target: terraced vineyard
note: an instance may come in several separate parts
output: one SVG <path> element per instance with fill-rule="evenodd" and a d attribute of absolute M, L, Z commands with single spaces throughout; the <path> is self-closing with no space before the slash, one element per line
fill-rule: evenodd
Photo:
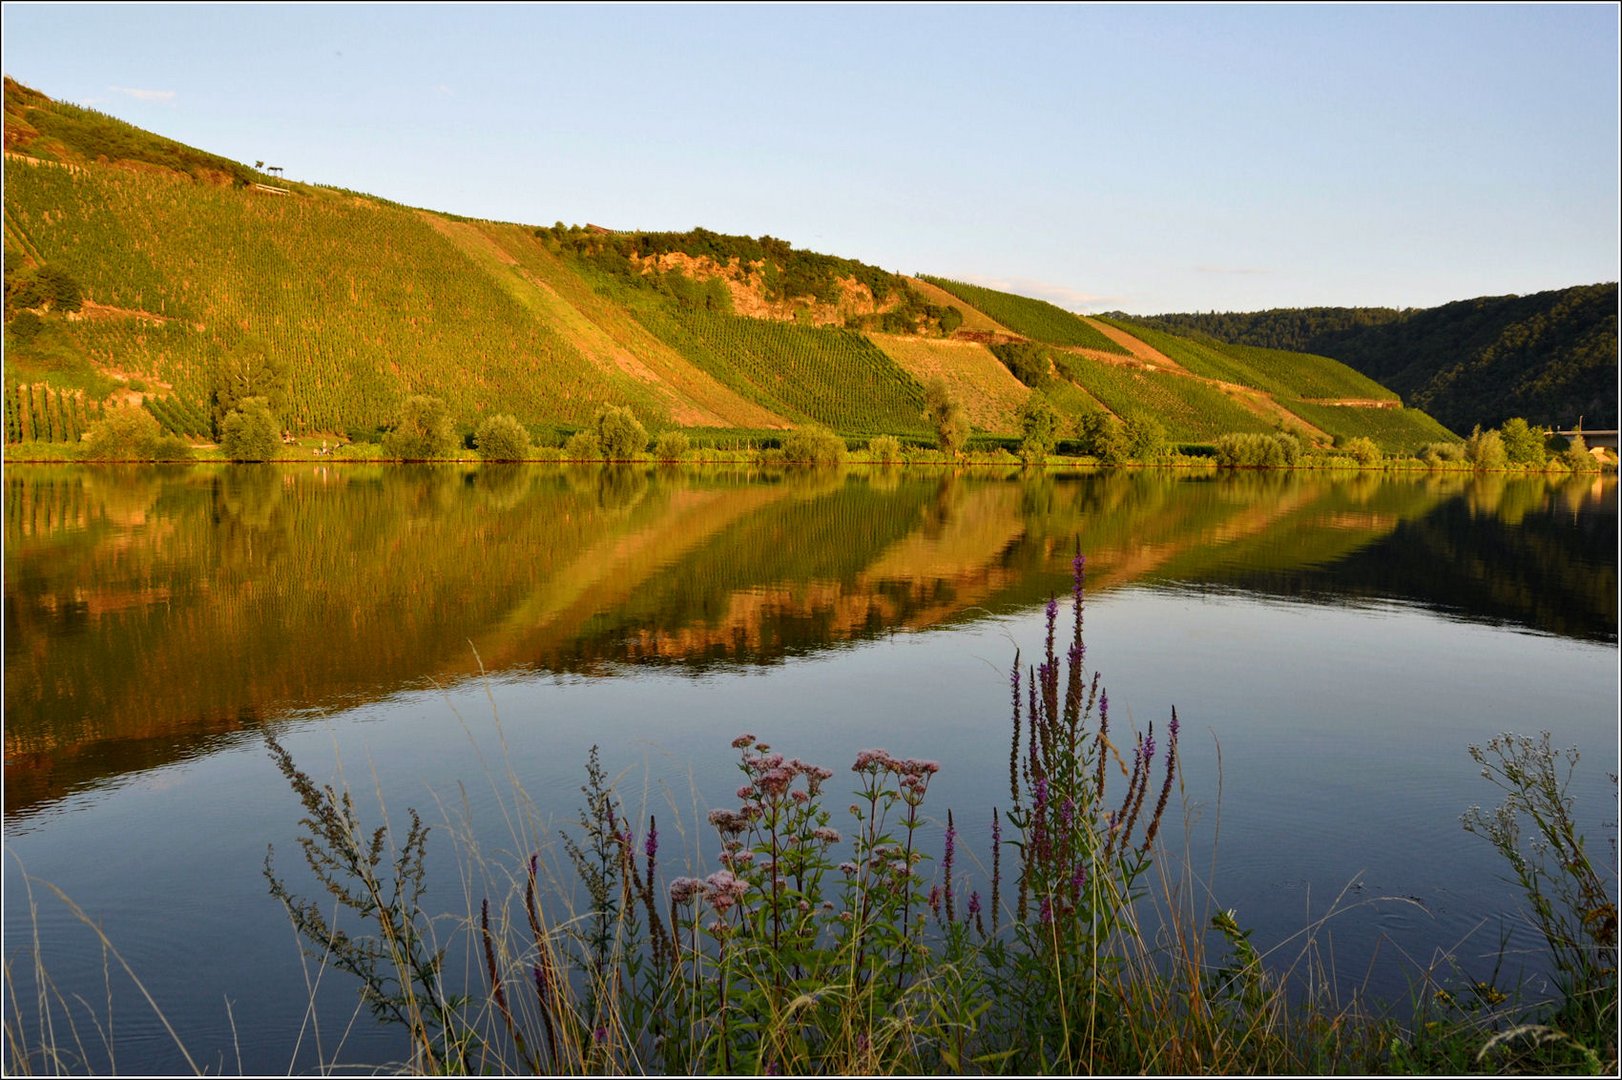
<path fill-rule="evenodd" d="M 871 340 L 919 383 L 926 385 L 932 378 L 942 378 L 958 395 L 965 413 L 974 427 L 988 432 L 1010 434 L 1019 431 L 1017 412 L 1030 393 L 986 347 L 978 343 L 871 333 Z"/>
<path fill-rule="evenodd" d="M 1180 375 L 1115 364 L 1075 354 L 1056 354 L 1055 361 L 1062 376 L 1087 390 L 1118 416 L 1149 415 L 1159 420 L 1171 440 L 1182 442 L 1207 442 L 1226 432 L 1265 432 L 1274 429 L 1270 421 L 1206 383 Z"/>
<path fill-rule="evenodd" d="M 1284 398 L 1279 403 L 1309 422 L 1331 434 L 1346 439 L 1365 435 L 1386 451 L 1411 455 L 1428 443 L 1458 443 L 1458 436 L 1422 411 L 1403 408 L 1374 408 L 1317 404 Z"/>
<path fill-rule="evenodd" d="M 717 378 L 764 405 L 781 404 L 775 411 L 821 423 L 843 432 L 861 434 L 922 434 L 928 429 L 923 418 L 922 386 L 863 334 L 839 328 L 817 327 L 692 311 L 674 313 L 669 317 L 700 350 L 691 354 L 694 361 Z"/>
<path fill-rule="evenodd" d="M 1310 399 L 1396 401 L 1398 396 L 1351 368 L 1327 357 L 1180 337 L 1120 319 L 1102 318 L 1098 320 L 1140 339 L 1196 375 L 1251 387 L 1276 395 Z"/>
<path fill-rule="evenodd" d="M 7 382 L 4 389 L 5 437 L 7 443 L 29 441 L 75 443 L 93 422 L 101 418 L 103 410 L 100 403 L 89 398 L 81 391 L 62 391 L 43 383 L 25 384 Z"/>
<path fill-rule="evenodd" d="M 207 399 L 209 366 L 238 340 L 252 335 L 285 359 L 292 376 L 288 422 L 304 431 L 376 426 L 390 419 L 407 393 L 436 393 L 466 422 L 488 412 L 512 412 L 527 421 L 585 422 L 604 400 L 630 404 L 652 423 L 668 422 L 668 409 L 644 382 L 589 361 L 547 321 L 536 318 L 418 214 L 346 198 L 277 197 L 143 173 L 38 166 L 7 169 L 7 219 L 46 260 L 68 269 L 100 303 L 168 317 L 160 327 L 138 319 L 86 321 L 72 331 L 92 360 L 169 383 L 188 398 Z"/>
<path fill-rule="evenodd" d="M 964 301 L 1015 333 L 1045 343 L 1085 347 L 1125 355 L 1126 350 L 1085 322 L 1081 317 L 1048 302 L 949 279 L 925 275 L 921 278 Z"/>

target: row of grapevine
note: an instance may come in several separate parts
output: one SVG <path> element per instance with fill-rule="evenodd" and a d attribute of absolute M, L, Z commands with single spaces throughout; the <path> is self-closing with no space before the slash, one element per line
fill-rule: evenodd
<path fill-rule="evenodd" d="M 715 377 L 728 385 L 748 384 L 757 400 L 776 399 L 789 411 L 846 433 L 911 433 L 924 431 L 922 387 L 870 340 L 856 331 L 691 311 L 675 316 L 687 332 L 706 347 Z"/>
<path fill-rule="evenodd" d="M 24 442 L 46 442 L 77 443 L 90 425 L 102 417 L 101 403 L 87 399 L 82 390 L 62 391 L 43 383 L 25 384 L 7 383 L 4 390 L 5 439 L 8 444 Z"/>
<path fill-rule="evenodd" d="M 566 337 L 440 234 L 422 215 L 337 196 L 278 198 L 150 174 L 91 167 L 80 174 L 54 169 L 20 169 L 8 174 L 6 212 L 44 256 L 74 272 L 97 302 L 172 317 L 160 325 L 147 320 L 87 320 L 70 327 L 77 341 L 101 365 L 154 376 L 193 400 L 206 396 L 209 370 L 215 360 L 250 337 L 285 359 L 292 378 L 286 423 L 305 430 L 339 430 L 388 422 L 408 393 L 432 393 L 445 399 L 453 415 L 468 424 L 489 413 L 510 412 L 527 421 L 586 422 L 604 400 L 628 404 L 656 424 L 669 409 L 647 385 L 612 366 L 585 359 Z"/>
<path fill-rule="evenodd" d="M 1125 355 L 1129 352 L 1074 313 L 1044 301 L 944 278 L 924 276 L 924 280 L 956 296 L 1015 333 L 1043 343 L 1084 347 Z"/>
<path fill-rule="evenodd" d="M 1361 436 L 1370 438 L 1385 451 L 1413 455 L 1427 444 L 1441 442 L 1456 443 L 1460 438 L 1421 410 L 1402 408 L 1375 408 L 1313 404 L 1298 400 L 1281 399 L 1280 403 L 1299 416 L 1332 435 L 1347 439 Z"/>
<path fill-rule="evenodd" d="M 201 406 L 177 396 L 149 396 L 144 397 L 142 404 L 158 421 L 163 430 L 183 437 L 206 438 L 212 433 L 208 416 Z"/>
<path fill-rule="evenodd" d="M 1327 357 L 1181 337 L 1122 320 L 1101 320 L 1145 342 L 1193 374 L 1247 386 L 1277 395 L 1348 400 L 1396 400 L 1395 394 L 1348 366 Z"/>
<path fill-rule="evenodd" d="M 1057 354 L 1054 359 L 1061 375 L 1087 390 L 1118 416 L 1146 415 L 1156 419 L 1165 427 L 1168 438 L 1180 442 L 1203 442 L 1227 432 L 1264 432 L 1272 430 L 1273 423 L 1207 383 L 1181 375 L 1114 364 L 1074 354 Z"/>

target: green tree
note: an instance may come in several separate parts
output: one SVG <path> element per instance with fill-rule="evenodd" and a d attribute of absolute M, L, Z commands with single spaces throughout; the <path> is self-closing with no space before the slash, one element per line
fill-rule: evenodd
<path fill-rule="evenodd" d="M 939 448 L 954 459 L 959 455 L 966 444 L 970 431 L 970 425 L 959 402 L 955 399 L 944 379 L 937 377 L 930 380 L 925 389 L 925 416 L 935 431 Z"/>
<path fill-rule="evenodd" d="M 1588 472 L 1598 469 L 1598 463 L 1590 452 L 1581 433 L 1570 436 L 1568 448 L 1560 455 L 1560 460 L 1573 472 Z"/>
<path fill-rule="evenodd" d="M 1504 442 L 1499 432 L 1494 430 L 1483 431 L 1478 423 L 1465 443 L 1465 456 L 1477 470 L 1502 470 L 1508 461 Z"/>
<path fill-rule="evenodd" d="M 223 454 L 232 461 L 267 461 L 277 458 L 281 447 L 281 425 L 270 409 L 267 399 L 260 397 L 250 397 L 241 400 L 236 408 L 227 415 L 221 425 L 220 444 Z"/>
<path fill-rule="evenodd" d="M 40 268 L 34 278 L 41 292 L 54 310 L 66 312 L 76 312 L 82 309 L 82 289 L 78 282 L 65 270 L 56 266 L 48 265 Z"/>
<path fill-rule="evenodd" d="M 1051 453 L 1058 440 L 1061 418 L 1057 411 L 1040 395 L 1031 394 L 1017 412 L 1022 434 L 1020 455 L 1027 463 L 1041 463 Z"/>
<path fill-rule="evenodd" d="M 648 433 L 629 407 L 606 405 L 598 410 L 593 422 L 593 428 L 602 453 L 607 460 L 628 460 L 645 450 L 648 442 Z"/>
<path fill-rule="evenodd" d="M 484 418 L 474 432 L 475 448 L 483 461 L 522 461 L 531 457 L 533 449 L 529 433 L 515 417 L 504 414 Z"/>
<path fill-rule="evenodd" d="M 1098 458 L 1100 464 L 1115 465 L 1127 459 L 1131 453 L 1124 426 L 1118 418 L 1101 410 L 1093 409 L 1082 413 L 1075 422 L 1075 432 L 1080 453 Z"/>
<path fill-rule="evenodd" d="M 563 449 L 563 459 L 574 462 L 599 461 L 604 457 L 602 448 L 595 433 L 588 429 L 575 432 L 567 441 Z"/>
<path fill-rule="evenodd" d="M 1165 428 L 1150 416 L 1132 416 L 1123 423 L 1123 432 L 1129 458 L 1146 463 L 1158 462 L 1165 454 L 1167 446 Z"/>
<path fill-rule="evenodd" d="M 239 407 L 242 401 L 251 397 L 265 398 L 270 413 L 279 416 L 285 413 L 289 391 L 289 377 L 285 361 L 262 340 L 248 335 L 242 338 L 227 352 L 216 360 L 211 373 L 210 402 L 211 431 L 217 439 L 223 435 L 222 426 L 225 418 Z"/>
<path fill-rule="evenodd" d="M 385 456 L 403 460 L 430 460 L 452 457 L 455 451 L 455 429 L 444 402 L 435 396 L 416 395 L 406 399 L 395 427 L 383 437 L 383 451 Z"/>
<path fill-rule="evenodd" d="M 1533 428 L 1523 417 L 1515 417 L 1506 421 L 1499 430 L 1507 459 L 1512 464 L 1541 468 L 1547 463 L 1546 434 L 1541 429 Z"/>

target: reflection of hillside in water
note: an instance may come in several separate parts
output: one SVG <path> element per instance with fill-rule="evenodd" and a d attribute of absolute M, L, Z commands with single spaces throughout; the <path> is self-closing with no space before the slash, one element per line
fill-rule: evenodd
<path fill-rule="evenodd" d="M 1145 472 L 1026 477 L 906 471 L 764 478 L 624 469 L 414 469 L 321 467 L 153 469 L 10 468 L 6 475 L 5 800 L 8 813 L 35 807 L 85 783 L 197 754 L 220 736 L 290 712 L 342 708 L 485 670 L 608 673 L 620 664 L 753 665 L 902 629 L 918 629 L 1031 605 L 1066 587 L 1069 557 L 1080 544 L 1094 591 L 1144 579 L 1243 584 L 1283 593 L 1317 581 L 1332 592 L 1349 573 L 1352 588 L 1555 629 L 1608 616 L 1614 641 L 1615 565 L 1606 595 L 1586 562 L 1615 530 L 1615 489 L 1445 480 L 1269 474 L 1197 478 Z M 1554 519 L 1576 514 L 1576 533 Z"/>

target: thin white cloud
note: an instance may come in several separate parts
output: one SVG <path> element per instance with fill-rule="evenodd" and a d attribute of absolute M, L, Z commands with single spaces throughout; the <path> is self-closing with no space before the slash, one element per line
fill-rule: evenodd
<path fill-rule="evenodd" d="M 455 97 L 453 90 L 447 84 L 441 83 L 434 86 L 434 91 L 441 96 L 450 97 Z"/>
<path fill-rule="evenodd" d="M 178 92 L 171 90 L 160 90 L 111 86 L 108 88 L 117 93 L 145 102 L 165 104 L 174 104 Z"/>
<path fill-rule="evenodd" d="M 1221 275 L 1265 275 L 1272 272 L 1268 269 L 1256 267 L 1230 267 L 1206 264 L 1195 266 L 1195 271 L 1199 273 Z"/>
<path fill-rule="evenodd" d="M 1021 277 L 1006 278 L 965 277 L 964 280 L 991 288 L 1046 300 L 1066 309 L 1078 311 L 1108 307 L 1120 303 L 1120 297 L 1088 293 L 1063 284 Z"/>

